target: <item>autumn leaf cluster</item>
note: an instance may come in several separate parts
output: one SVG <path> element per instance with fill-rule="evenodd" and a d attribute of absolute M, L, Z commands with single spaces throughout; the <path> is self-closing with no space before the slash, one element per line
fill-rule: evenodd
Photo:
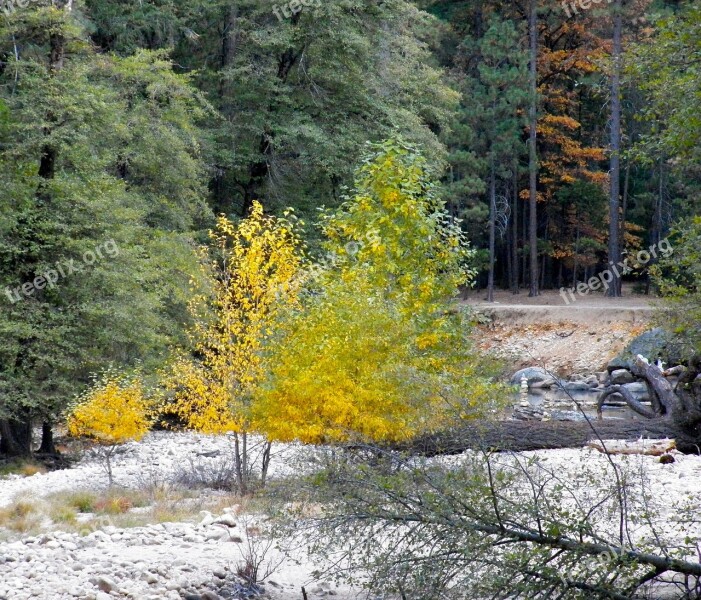
<path fill-rule="evenodd" d="M 67 421 L 67 427 L 70 434 L 77 437 L 86 437 L 104 445 L 112 445 L 141 440 L 151 427 L 151 407 L 145 396 L 142 382 L 139 377 L 128 377 L 109 371 L 80 397 L 70 412 Z"/>

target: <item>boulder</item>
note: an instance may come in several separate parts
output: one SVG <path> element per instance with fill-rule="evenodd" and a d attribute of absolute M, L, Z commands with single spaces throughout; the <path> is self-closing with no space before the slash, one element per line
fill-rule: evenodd
<path fill-rule="evenodd" d="M 635 381 L 635 377 L 633 375 L 629 370 L 625 369 L 617 369 L 611 372 L 611 384 L 616 385 L 620 385 L 632 383 Z"/>
<path fill-rule="evenodd" d="M 535 381 L 529 384 L 529 390 L 544 389 L 549 389 L 556 385 L 556 387 L 559 385 L 556 379 L 551 378 L 549 379 L 539 381 Z"/>
<path fill-rule="evenodd" d="M 540 367 L 529 367 L 522 369 L 513 374 L 510 381 L 512 385 L 520 385 L 523 378 L 527 379 L 529 386 L 535 383 L 540 383 L 550 381 L 554 381 L 553 377 L 544 369 Z"/>
<path fill-rule="evenodd" d="M 564 389 L 567 391 L 587 391 L 590 389 L 590 385 L 584 381 L 571 381 L 564 384 Z"/>
<path fill-rule="evenodd" d="M 608 363 L 607 369 L 609 373 L 619 369 L 631 369 L 637 355 L 641 355 L 653 362 L 660 358 L 668 365 L 679 364 L 682 359 L 681 346 L 669 333 L 662 328 L 656 328 L 645 332 L 632 340 L 622 352 Z"/>

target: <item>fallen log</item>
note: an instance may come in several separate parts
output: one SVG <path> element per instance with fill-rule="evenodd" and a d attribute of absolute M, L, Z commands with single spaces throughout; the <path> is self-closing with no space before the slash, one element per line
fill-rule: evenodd
<path fill-rule="evenodd" d="M 482 421 L 466 424 L 448 431 L 422 436 L 394 448 L 420 455 L 429 456 L 458 454 L 467 450 L 512 451 L 525 451 L 584 447 L 590 442 L 599 439 L 635 440 L 640 438 L 657 439 L 675 439 L 674 426 L 668 419 L 659 418 L 647 420 L 618 419 L 604 420 L 594 420 L 590 422 L 530 421 Z M 677 449 L 683 452 L 698 452 L 698 447 Z"/>

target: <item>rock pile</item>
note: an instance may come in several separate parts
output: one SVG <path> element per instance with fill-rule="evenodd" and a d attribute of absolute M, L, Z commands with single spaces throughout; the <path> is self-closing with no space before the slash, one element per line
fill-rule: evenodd
<path fill-rule="evenodd" d="M 220 597 L 217 591 L 226 581 L 236 579 L 233 572 L 242 559 L 240 544 L 242 540 L 237 534 L 235 518 L 231 511 L 217 517 L 207 514 L 200 523 L 163 523 L 128 529 L 118 529 L 110 525 L 86 535 L 57 532 L 27 538 L 0 546 L 0 597 L 8 600 L 51 599 L 109 600 L 115 598 L 130 598 L 142 600 L 179 600 L 184 597 L 214 600 Z"/>

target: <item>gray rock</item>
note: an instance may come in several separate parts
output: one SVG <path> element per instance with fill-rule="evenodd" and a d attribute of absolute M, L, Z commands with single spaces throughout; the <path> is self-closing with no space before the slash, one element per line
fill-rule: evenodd
<path fill-rule="evenodd" d="M 228 533 L 224 531 L 221 527 L 214 527 L 206 532 L 204 536 L 207 541 L 214 540 L 219 540 L 226 536 L 228 537 Z"/>
<path fill-rule="evenodd" d="M 649 393 L 646 384 L 643 382 L 634 382 L 623 385 L 623 387 L 629 390 L 633 394 L 636 399 L 643 401 L 649 401 L 650 399 Z"/>
<path fill-rule="evenodd" d="M 553 378 L 543 380 L 539 381 L 535 381 L 529 385 L 529 389 L 549 389 L 554 386 L 558 385 L 558 381 Z"/>
<path fill-rule="evenodd" d="M 512 418 L 517 420 L 524 421 L 539 421 L 543 420 L 544 414 L 544 409 L 540 407 L 517 407 L 512 414 Z"/>
<path fill-rule="evenodd" d="M 666 364 L 679 364 L 681 360 L 681 345 L 667 332 L 661 328 L 654 328 L 633 339 L 619 355 L 610 361 L 607 368 L 609 373 L 618 369 L 631 369 L 639 353 L 653 363 L 659 356 Z"/>
<path fill-rule="evenodd" d="M 585 391 L 589 390 L 590 386 L 587 382 L 583 381 L 572 381 L 564 383 L 564 389 L 568 391 Z"/>
<path fill-rule="evenodd" d="M 528 380 L 529 385 L 536 382 L 541 382 L 553 379 L 551 375 L 544 369 L 540 367 L 529 367 L 520 370 L 513 374 L 510 380 L 512 385 L 520 385 L 521 381 L 524 377 Z"/>
<path fill-rule="evenodd" d="M 97 578 L 96 587 L 103 592 L 108 593 L 118 590 L 118 586 L 113 580 L 108 577 L 101 576 Z"/>
<path fill-rule="evenodd" d="M 553 410 L 550 414 L 550 419 L 556 421 L 566 421 L 579 422 L 587 420 L 584 415 L 580 412 L 576 411 Z"/>
<path fill-rule="evenodd" d="M 611 383 L 614 385 L 621 385 L 635 382 L 635 378 L 629 370 L 625 369 L 618 369 L 611 372 Z"/>
<path fill-rule="evenodd" d="M 233 528 L 237 526 L 237 522 L 235 518 L 232 514 L 225 513 L 219 517 L 213 522 L 225 525 L 230 528 Z"/>

